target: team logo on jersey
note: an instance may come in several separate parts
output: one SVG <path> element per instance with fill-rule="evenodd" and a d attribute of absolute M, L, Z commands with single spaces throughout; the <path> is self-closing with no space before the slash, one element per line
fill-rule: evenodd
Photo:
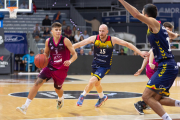
<path fill-rule="evenodd" d="M 164 85 L 160 85 L 159 88 L 165 88 Z"/>
<path fill-rule="evenodd" d="M 51 46 L 52 46 L 51 42 L 50 45 Z"/>
<path fill-rule="evenodd" d="M 175 70 L 176 69 L 180 68 L 177 66 L 179 65 L 175 66 Z"/>
<path fill-rule="evenodd" d="M 131 98 L 141 97 L 143 95 L 140 93 L 136 93 L 126 92 L 110 91 L 103 91 L 104 94 L 108 96 L 108 99 L 116 99 Z M 58 97 L 57 93 L 54 91 L 39 91 L 36 96 L 35 98 L 46 99 L 57 99 Z M 83 92 L 84 91 L 64 91 L 64 95 L 63 93 L 65 99 L 78 99 L 79 97 Z M 98 99 L 98 95 L 97 91 L 91 91 L 91 92 L 87 94 L 86 99 Z M 18 93 L 12 93 L 8 95 L 12 96 L 21 97 L 25 97 L 25 98 L 27 97 L 29 92 L 20 92 Z"/>
<path fill-rule="evenodd" d="M 52 45 L 51 49 L 55 48 L 53 47 Z"/>

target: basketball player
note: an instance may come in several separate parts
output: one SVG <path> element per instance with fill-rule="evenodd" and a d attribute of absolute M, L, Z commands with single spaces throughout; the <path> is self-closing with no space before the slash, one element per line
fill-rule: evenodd
<path fill-rule="evenodd" d="M 47 66 L 43 69 L 42 70 L 39 75 L 37 80 L 34 85 L 31 89 L 29 93 L 28 97 L 24 105 L 21 106 L 23 107 L 17 107 L 17 110 L 22 113 L 25 114 L 29 105 L 37 93 L 39 88 L 46 82 L 53 77 L 55 90 L 58 96 L 57 105 L 57 109 L 60 109 L 63 105 L 63 91 L 62 86 L 65 79 L 66 78 L 69 67 L 69 65 L 77 59 L 77 55 L 69 39 L 66 38 L 61 35 L 62 30 L 62 26 L 60 23 L 56 22 L 52 24 L 52 30 L 51 30 L 53 37 L 50 38 L 46 40 L 45 46 L 44 53 L 48 58 L 49 56 L 49 62 Z M 70 57 L 70 52 L 72 55 L 71 60 Z"/>
<path fill-rule="evenodd" d="M 148 27 L 147 36 L 149 41 L 151 45 L 152 51 L 153 51 L 155 60 L 158 64 L 158 68 L 157 70 L 152 76 L 148 82 L 142 97 L 143 101 L 147 104 L 164 120 L 172 120 L 168 114 L 165 111 L 162 106 L 163 105 L 180 107 L 180 101 L 178 100 L 174 100 L 168 97 L 170 95 L 169 90 L 171 87 L 178 74 L 178 67 L 175 61 L 174 62 L 174 57 L 171 52 L 169 41 L 169 36 L 172 40 L 173 39 L 180 35 L 171 32 L 171 31 L 165 29 L 165 27 L 163 26 L 155 19 L 157 15 L 157 9 L 155 5 L 151 4 L 149 4 L 145 5 L 142 14 L 135 8 L 123 0 L 119 0 L 120 3 L 129 11 L 131 15 L 147 25 Z"/>
<path fill-rule="evenodd" d="M 143 61 L 141 68 L 133 75 L 137 76 L 140 75 L 143 70 L 144 70 L 144 69 L 146 65 L 146 74 L 149 79 L 150 79 L 152 75 L 156 72 L 158 67 L 158 63 L 155 61 L 153 51 L 152 53 L 152 48 L 149 52 L 150 54 L 149 61 L 147 56 Z M 150 107 L 143 101 L 138 101 L 138 102 L 134 104 L 136 110 L 138 111 L 140 115 L 143 115 L 144 114 L 143 109 L 150 109 Z M 163 25 L 166 29 L 167 30 L 172 31 L 174 27 L 170 22 L 164 22 Z"/>
<path fill-rule="evenodd" d="M 142 52 L 139 50 L 133 45 L 132 44 L 115 37 L 108 36 L 108 27 L 104 24 L 102 24 L 99 28 L 99 35 L 95 36 L 92 36 L 78 43 L 74 44 L 73 45 L 73 46 L 75 49 L 88 44 L 93 43 L 94 43 L 94 58 L 92 64 L 92 71 L 91 75 L 93 76 L 90 80 L 88 84 L 85 88 L 84 92 L 81 94 L 77 103 L 77 106 L 82 106 L 84 98 L 92 89 L 95 85 L 97 91 L 99 95 L 99 99 L 95 106 L 95 107 L 99 107 L 101 106 L 103 102 L 105 102 L 108 98 L 107 96 L 103 94 L 103 92 L 101 84 L 101 79 L 109 72 L 111 68 L 112 62 L 113 46 L 116 44 L 128 47 L 130 49 L 131 49 L 136 52 L 142 57 L 144 58 L 144 57 L 149 55 L 148 52 Z"/>

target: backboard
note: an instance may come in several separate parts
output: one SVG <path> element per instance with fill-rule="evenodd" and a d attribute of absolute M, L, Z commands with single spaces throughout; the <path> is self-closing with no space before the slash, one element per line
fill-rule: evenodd
<path fill-rule="evenodd" d="M 0 0 L 0 12 L 8 12 L 9 11 L 8 7 L 17 7 L 19 8 L 15 9 L 15 11 L 20 12 L 31 12 L 33 7 L 32 0 Z"/>

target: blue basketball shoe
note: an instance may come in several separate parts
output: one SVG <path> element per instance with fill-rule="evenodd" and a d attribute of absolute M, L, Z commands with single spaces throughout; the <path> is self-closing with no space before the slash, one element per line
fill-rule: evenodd
<path fill-rule="evenodd" d="M 81 94 L 78 100 L 77 105 L 78 106 L 80 106 L 81 107 L 83 103 L 84 99 L 84 96 L 82 95 Z"/>
<path fill-rule="evenodd" d="M 107 94 L 106 96 L 105 94 L 103 98 L 99 98 L 98 102 L 96 103 L 95 107 L 100 107 L 104 101 L 105 102 L 108 98 Z"/>

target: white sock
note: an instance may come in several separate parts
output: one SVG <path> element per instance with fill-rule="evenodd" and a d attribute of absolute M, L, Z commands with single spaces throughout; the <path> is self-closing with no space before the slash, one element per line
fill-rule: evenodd
<path fill-rule="evenodd" d="M 88 95 L 87 94 L 85 90 L 84 91 L 82 94 L 84 96 Z"/>
<path fill-rule="evenodd" d="M 178 100 L 175 101 L 175 106 L 178 107 L 180 107 L 180 101 Z"/>
<path fill-rule="evenodd" d="M 103 90 L 101 93 L 98 93 L 100 98 L 103 98 L 104 96 Z"/>
<path fill-rule="evenodd" d="M 58 101 L 61 101 L 65 98 L 63 96 L 59 98 L 58 96 Z"/>
<path fill-rule="evenodd" d="M 26 106 L 28 107 L 30 104 L 32 100 L 31 101 L 28 97 L 25 103 Z"/>
<path fill-rule="evenodd" d="M 166 112 L 162 117 L 163 120 L 172 120 L 168 114 Z"/>

